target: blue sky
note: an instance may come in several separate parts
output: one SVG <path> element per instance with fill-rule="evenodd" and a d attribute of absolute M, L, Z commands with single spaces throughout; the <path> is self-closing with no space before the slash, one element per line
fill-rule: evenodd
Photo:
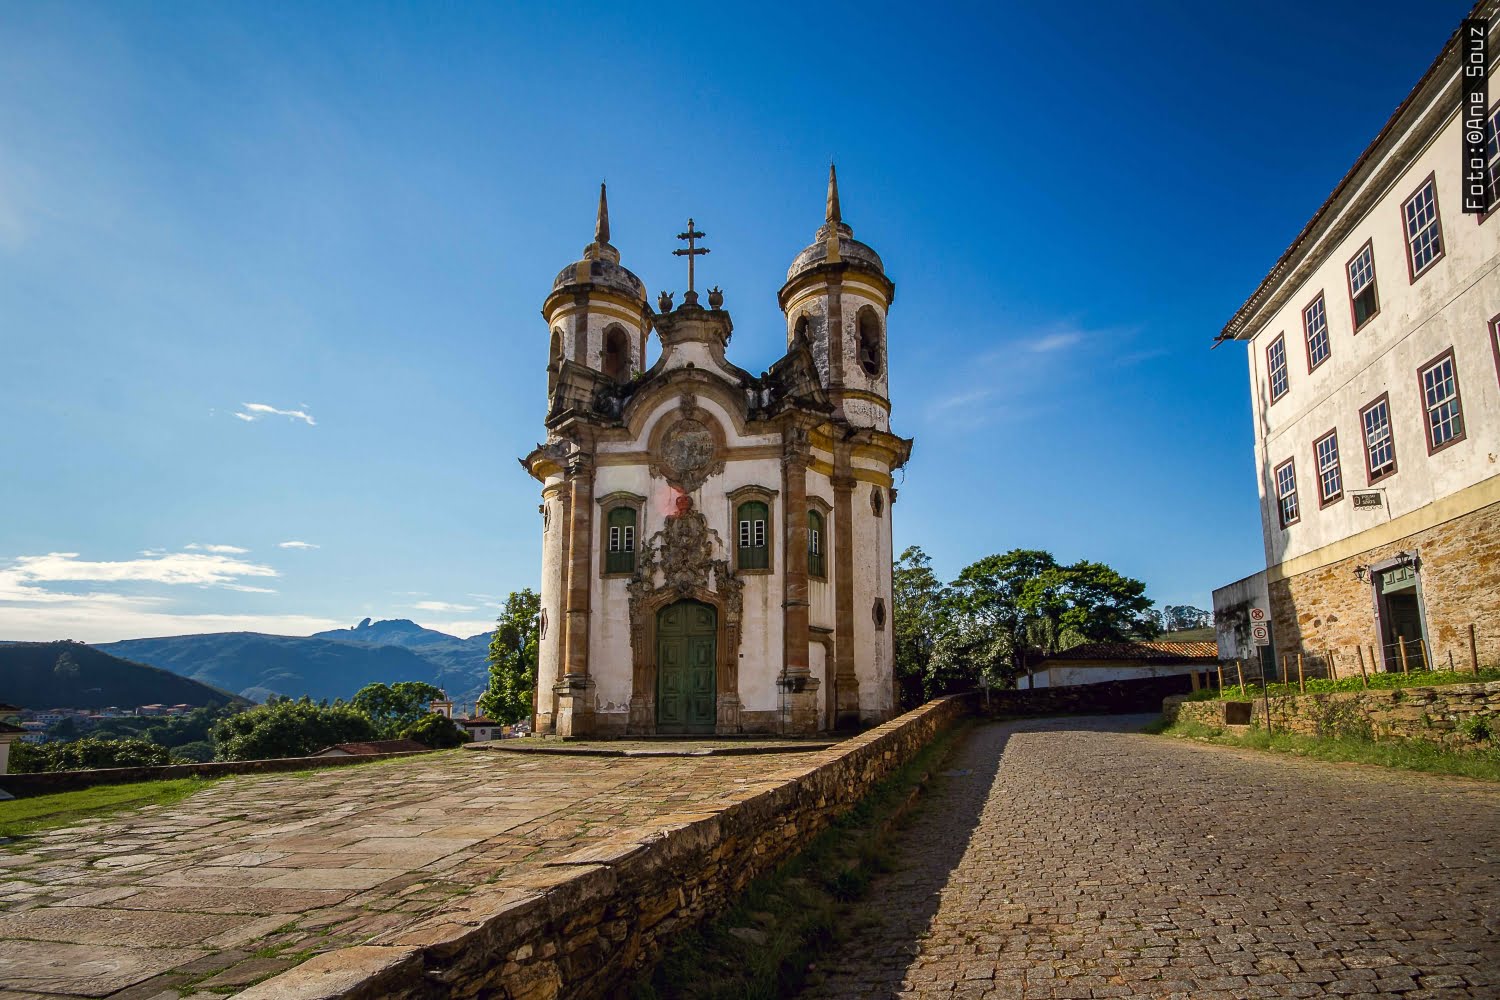
<path fill-rule="evenodd" d="M 590 241 L 598 181 L 609 180 L 614 244 L 653 291 L 686 286 L 672 238 L 690 214 L 710 236 L 700 283 L 722 285 L 736 325 L 731 360 L 760 372 L 785 350 L 775 291 L 821 219 L 827 159 L 837 157 L 845 221 L 880 252 L 898 286 L 889 339 L 894 429 L 917 440 L 895 510 L 896 545 L 922 544 L 946 578 L 980 555 L 1025 546 L 1104 561 L 1143 581 L 1158 602 L 1209 605 L 1211 589 L 1263 566 L 1243 347 L 1208 345 L 1435 56 L 1468 2 L 1049 4 L 679 5 L 11 3 L 0 8 L 0 639 L 113 638 L 244 628 L 299 634 L 376 615 L 467 633 L 485 630 L 505 593 L 537 582 L 540 545 L 536 487 L 516 462 L 542 435 L 547 331 L 538 311 L 555 273 Z"/>

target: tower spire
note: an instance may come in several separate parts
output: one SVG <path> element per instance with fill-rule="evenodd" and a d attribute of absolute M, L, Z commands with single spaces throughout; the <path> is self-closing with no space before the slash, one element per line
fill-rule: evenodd
<path fill-rule="evenodd" d="M 841 212 L 837 184 L 836 172 L 834 163 L 830 161 L 829 177 L 826 206 L 825 222 L 831 224 L 837 224 L 841 222 Z"/>
<path fill-rule="evenodd" d="M 595 243 L 608 244 L 610 239 L 609 220 L 606 193 L 606 184 L 601 182 L 595 232 Z"/>

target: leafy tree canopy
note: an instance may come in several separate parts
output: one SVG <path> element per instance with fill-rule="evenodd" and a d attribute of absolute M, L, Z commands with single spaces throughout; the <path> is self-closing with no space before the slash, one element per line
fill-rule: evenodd
<path fill-rule="evenodd" d="M 379 731 L 370 717 L 349 705 L 316 703 L 305 697 L 298 700 L 278 699 L 222 720 L 213 727 L 212 736 L 217 760 L 247 760 L 310 755 L 336 743 L 366 741 L 379 738 Z"/>
<path fill-rule="evenodd" d="M 434 749 L 449 749 L 470 741 L 470 736 L 449 719 L 439 714 L 428 712 L 426 715 L 405 727 L 400 733 L 400 737 L 414 740 Z"/>
<path fill-rule="evenodd" d="M 1122 641 L 1153 637 L 1160 628 L 1142 582 L 1124 576 L 1105 564 L 1084 560 L 1068 565 L 1059 564 L 1049 551 L 1020 549 L 987 556 L 965 567 L 949 586 L 940 586 L 923 550 L 913 547 L 903 552 L 894 569 L 894 634 L 896 670 L 904 704 L 973 685 L 982 677 L 996 685 L 1011 686 L 1038 656 L 1090 641 Z"/>
<path fill-rule="evenodd" d="M 395 738 L 406 727 L 431 714 L 430 702 L 445 699 L 445 694 L 440 688 L 425 682 L 403 681 L 389 685 L 378 683 L 367 685 L 359 690 L 351 700 L 350 706 L 369 717 L 383 738 Z"/>
<path fill-rule="evenodd" d="M 514 723 L 530 717 L 538 667 L 540 599 L 529 587 L 509 595 L 499 617 L 489 650 L 490 687 L 478 701 L 478 707 L 485 715 L 503 723 Z"/>

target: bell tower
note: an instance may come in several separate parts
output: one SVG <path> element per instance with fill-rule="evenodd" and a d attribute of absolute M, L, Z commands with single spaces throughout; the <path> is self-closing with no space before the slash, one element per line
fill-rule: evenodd
<path fill-rule="evenodd" d="M 843 221 L 835 166 L 830 163 L 824 222 L 815 235 L 815 241 L 795 257 L 778 298 L 786 320 L 789 347 L 804 337 L 813 354 L 820 378 L 841 416 L 853 426 L 889 430 L 889 409 L 886 315 L 894 297 L 894 284 L 885 274 L 880 256 L 868 245 L 854 239 L 852 228 Z"/>
<path fill-rule="evenodd" d="M 620 264 L 620 252 L 610 242 L 610 225 L 605 184 L 601 183 L 593 242 L 584 248 L 582 259 L 561 269 L 541 310 L 548 329 L 548 391 L 550 412 L 558 410 L 557 389 L 565 366 L 580 366 L 615 382 L 625 382 L 646 368 L 645 351 L 651 316 L 644 285 L 636 275 Z"/>

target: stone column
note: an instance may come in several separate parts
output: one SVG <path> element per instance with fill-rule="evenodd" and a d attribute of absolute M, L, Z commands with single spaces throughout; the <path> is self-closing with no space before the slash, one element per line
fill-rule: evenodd
<path fill-rule="evenodd" d="M 837 710 L 833 723 L 836 728 L 856 727 L 860 720 L 858 679 L 855 670 L 854 630 L 853 497 L 856 482 L 852 475 L 848 445 L 838 445 L 835 452 L 834 475 L 831 480 L 834 493 L 835 628 L 834 677 Z"/>
<path fill-rule="evenodd" d="M 565 568 L 564 604 L 566 611 L 561 675 L 554 690 L 557 696 L 556 735 L 563 737 L 581 737 L 591 735 L 593 730 L 594 681 L 589 674 L 589 640 L 591 609 L 593 514 L 594 461 L 591 453 L 579 449 L 570 457 L 567 478 L 569 493 L 567 562 Z"/>
<path fill-rule="evenodd" d="M 807 467 L 811 458 L 806 429 L 792 424 L 783 431 L 783 520 L 785 527 L 782 550 L 784 667 L 783 679 L 791 712 L 791 730 L 799 734 L 816 732 L 818 727 L 818 679 L 812 676 L 810 668 L 809 591 L 807 547 Z"/>

